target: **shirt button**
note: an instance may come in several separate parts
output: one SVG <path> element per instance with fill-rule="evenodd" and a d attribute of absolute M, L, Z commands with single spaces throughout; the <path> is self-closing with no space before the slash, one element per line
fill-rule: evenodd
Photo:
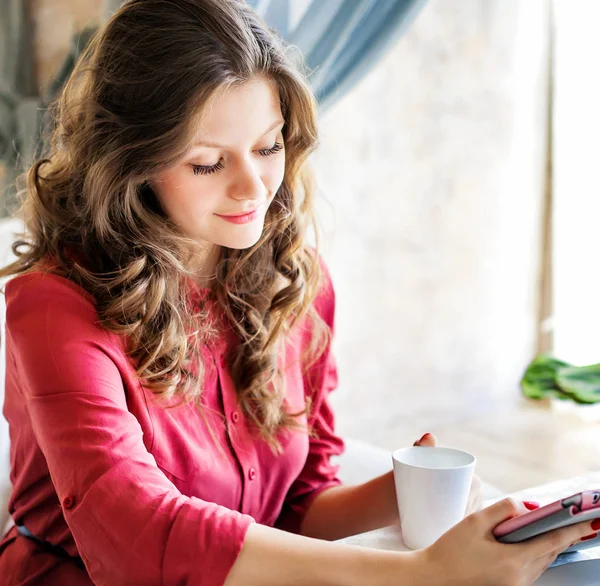
<path fill-rule="evenodd" d="M 248 476 L 251 481 L 255 480 L 257 473 L 255 469 L 254 468 L 250 468 L 248 472 Z"/>
<path fill-rule="evenodd" d="M 71 496 L 67 496 L 63 501 L 63 507 L 66 509 L 70 509 L 74 506 L 75 502 L 75 497 Z"/>
<path fill-rule="evenodd" d="M 231 414 L 232 423 L 233 422 L 234 424 L 238 423 L 239 419 L 239 413 L 235 411 Z"/>

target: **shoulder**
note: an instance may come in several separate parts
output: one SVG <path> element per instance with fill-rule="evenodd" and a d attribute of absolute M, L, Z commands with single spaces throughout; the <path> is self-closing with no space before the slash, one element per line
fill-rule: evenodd
<path fill-rule="evenodd" d="M 55 340 L 82 336 L 106 340 L 106 330 L 100 327 L 93 296 L 75 283 L 51 272 L 37 271 L 23 274 L 9 280 L 5 287 L 7 328 L 13 336 L 28 338 L 44 333 L 51 336 Z"/>
<path fill-rule="evenodd" d="M 58 307 L 66 305 L 72 306 L 72 304 L 94 311 L 94 297 L 75 283 L 65 278 L 50 272 L 40 270 L 23 274 L 10 279 L 5 286 L 5 293 L 7 306 L 28 306 L 31 310 L 48 303 L 56 304 Z"/>

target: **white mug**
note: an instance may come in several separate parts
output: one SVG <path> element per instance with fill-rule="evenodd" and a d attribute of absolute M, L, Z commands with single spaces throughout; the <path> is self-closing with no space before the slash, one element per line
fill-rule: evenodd
<path fill-rule="evenodd" d="M 476 461 L 474 456 L 464 451 L 440 447 L 415 446 L 396 450 L 392 455 L 396 490 L 403 541 L 409 549 L 419 549 L 427 547 L 436 541 L 439 537 L 464 518 Z"/>

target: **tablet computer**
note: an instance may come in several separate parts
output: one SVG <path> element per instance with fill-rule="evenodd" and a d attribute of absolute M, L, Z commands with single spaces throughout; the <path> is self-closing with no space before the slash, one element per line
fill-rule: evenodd
<path fill-rule="evenodd" d="M 552 530 L 586 521 L 592 521 L 600 517 L 600 490 L 580 492 L 501 523 L 494 529 L 493 533 L 497 540 L 504 543 L 517 543 L 537 536 Z M 600 545 L 600 532 L 598 537 L 575 544 L 565 550 L 565 552 L 579 551 Z"/>

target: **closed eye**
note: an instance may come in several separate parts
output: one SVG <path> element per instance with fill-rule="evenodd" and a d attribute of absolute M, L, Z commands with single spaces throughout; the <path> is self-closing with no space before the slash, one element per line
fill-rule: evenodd
<path fill-rule="evenodd" d="M 195 175 L 207 175 L 212 174 L 224 168 L 222 161 L 218 161 L 216 164 L 211 166 L 197 165 L 192 164 L 193 170 Z"/>
<path fill-rule="evenodd" d="M 257 152 L 263 156 L 269 156 L 274 154 L 282 150 L 283 148 L 283 144 L 281 143 L 276 142 L 271 148 L 267 149 L 262 149 Z"/>
<path fill-rule="evenodd" d="M 207 175 L 215 173 L 225 167 L 221 159 L 214 165 L 208 166 L 191 164 L 195 175 Z M 275 154 L 279 152 L 284 148 L 282 143 L 276 142 L 273 146 L 267 149 L 261 149 L 257 151 L 261 156 L 267 157 Z"/>

